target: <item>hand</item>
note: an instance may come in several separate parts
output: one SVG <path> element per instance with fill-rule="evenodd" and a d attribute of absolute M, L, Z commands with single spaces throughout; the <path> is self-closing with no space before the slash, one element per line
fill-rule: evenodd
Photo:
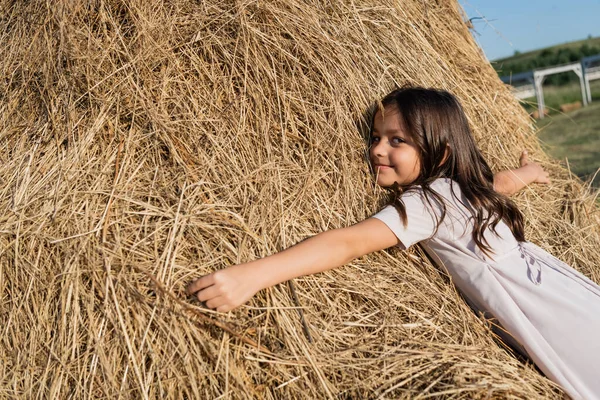
<path fill-rule="evenodd" d="M 247 264 L 239 264 L 204 276 L 189 284 L 185 291 L 190 295 L 194 295 L 209 308 L 214 309 L 219 312 L 227 312 L 247 302 L 258 290 L 262 289 L 258 282 L 256 274 L 253 274 L 253 269 Z"/>
<path fill-rule="evenodd" d="M 528 172 L 531 173 L 533 178 L 532 183 L 539 183 L 546 184 L 550 183 L 549 173 L 543 169 L 540 165 L 534 162 L 529 161 L 528 154 L 525 149 L 520 156 L 520 164 L 521 168 L 525 168 L 529 170 Z"/>
<path fill-rule="evenodd" d="M 510 196 L 516 193 L 531 183 L 540 183 L 545 184 L 550 183 L 549 175 L 539 164 L 529 161 L 527 151 L 523 151 L 520 158 L 520 168 L 502 171 L 495 174 L 493 182 L 494 188 L 499 193 Z"/>

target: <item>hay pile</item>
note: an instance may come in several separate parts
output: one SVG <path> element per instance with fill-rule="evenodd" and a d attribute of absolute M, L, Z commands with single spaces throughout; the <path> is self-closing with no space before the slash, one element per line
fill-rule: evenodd
<path fill-rule="evenodd" d="M 271 254 L 320 231 L 353 224 L 376 211 L 382 197 L 369 176 L 361 130 L 365 108 L 396 84 L 410 83 L 451 89 L 462 101 L 482 149 L 495 169 L 515 166 L 520 149 L 526 148 L 551 171 L 554 181 L 550 187 L 533 187 L 516 197 L 528 220 L 528 237 L 598 281 L 600 277 L 598 211 L 586 189 L 540 151 L 527 116 L 499 80 L 474 43 L 455 1 L 320 1 L 73 0 L 69 1 L 1 2 L 0 167 L 0 397 L 49 398 L 417 398 L 554 398 L 561 390 L 495 342 L 487 326 L 470 311 L 445 277 L 420 256 L 417 250 L 374 253 L 332 272 L 295 280 L 298 303 L 287 284 L 261 292 L 248 305 L 226 316 L 210 312 L 184 297 L 183 288 L 192 279 L 225 266 Z M 304 330 L 297 304 L 301 305 L 312 343 Z"/>

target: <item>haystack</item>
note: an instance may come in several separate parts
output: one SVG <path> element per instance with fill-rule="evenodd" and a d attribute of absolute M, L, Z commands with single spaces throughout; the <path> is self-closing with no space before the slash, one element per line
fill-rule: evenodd
<path fill-rule="evenodd" d="M 452 90 L 462 101 L 480 146 L 495 170 L 515 166 L 522 148 L 552 172 L 553 185 L 531 187 L 515 198 L 527 217 L 527 237 L 597 281 L 600 277 L 598 210 L 585 186 L 540 150 L 529 118 L 499 79 L 474 42 L 455 1 L 342 0 L 328 1 L 73 0 L 69 1 L 5 1 L 1 2 L 0 159 L 0 398 L 263 398 L 267 399 L 372 398 L 556 398 L 561 390 L 495 339 L 486 323 L 470 311 L 446 277 L 414 249 L 406 253 L 392 250 L 371 254 L 339 269 L 262 291 L 246 306 L 226 315 L 214 313 L 185 297 L 183 289 L 190 280 L 223 267 L 273 253 L 321 231 L 356 223 L 376 211 L 383 201 L 365 163 L 364 110 L 393 86 L 409 83 Z"/>

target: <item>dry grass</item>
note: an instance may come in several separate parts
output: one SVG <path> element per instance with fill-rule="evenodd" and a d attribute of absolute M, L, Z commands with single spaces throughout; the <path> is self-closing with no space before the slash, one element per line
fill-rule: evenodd
<path fill-rule="evenodd" d="M 560 389 L 495 342 L 488 327 L 469 310 L 445 277 L 414 251 L 373 253 L 335 271 L 295 280 L 298 298 L 314 341 L 309 343 L 287 284 L 263 291 L 246 306 L 226 316 L 207 311 L 185 298 L 182 289 L 191 279 L 228 265 L 271 254 L 322 230 L 353 224 L 377 210 L 381 197 L 370 179 L 360 128 L 365 108 L 396 84 L 411 83 L 450 89 L 462 100 L 481 147 L 495 169 L 513 166 L 522 147 L 552 171 L 553 185 L 530 188 L 516 198 L 527 217 L 529 238 L 598 281 L 600 277 L 600 244 L 598 211 L 588 190 L 540 151 L 527 116 L 476 48 L 455 2 L 391 1 L 199 1 L 25 1 L 0 2 L 0 210 L 0 398 L 527 398 L 555 398 Z"/>

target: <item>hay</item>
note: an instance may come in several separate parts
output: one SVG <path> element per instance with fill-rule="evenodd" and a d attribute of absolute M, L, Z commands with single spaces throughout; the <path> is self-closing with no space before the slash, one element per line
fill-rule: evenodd
<path fill-rule="evenodd" d="M 366 107 L 396 84 L 410 83 L 449 89 L 461 99 L 482 149 L 495 169 L 514 166 L 522 147 L 552 172 L 552 186 L 529 188 L 516 198 L 528 221 L 528 237 L 597 281 L 600 277 L 598 210 L 585 186 L 540 151 L 528 117 L 499 80 L 474 43 L 455 2 L 389 1 L 162 1 L 74 0 L 67 2 L 2 2 L 1 36 L 0 225 L 0 396 L 34 398 L 501 398 L 555 398 L 561 390 L 495 342 L 488 326 L 471 313 L 447 279 L 414 250 L 404 254 L 393 250 L 369 255 L 337 270 L 295 280 L 296 292 L 314 342 L 309 342 L 287 284 L 262 291 L 248 305 L 226 316 L 207 311 L 185 298 L 183 288 L 191 279 L 225 266 L 271 254 L 320 231 L 353 224 L 377 210 L 381 194 L 370 179 L 360 128 Z"/>

